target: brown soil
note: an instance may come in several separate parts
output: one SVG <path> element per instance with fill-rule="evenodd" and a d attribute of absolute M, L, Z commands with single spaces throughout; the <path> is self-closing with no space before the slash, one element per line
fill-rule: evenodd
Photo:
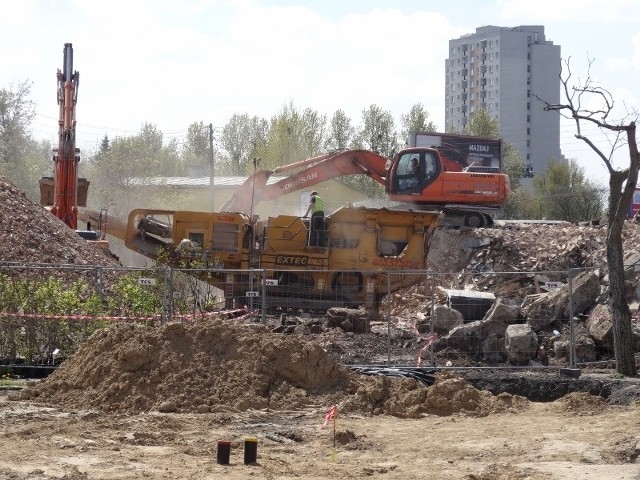
<path fill-rule="evenodd" d="M 116 325 L 96 333 L 52 375 L 8 396 L 0 395 L 0 416 L 4 425 L 0 437 L 0 479 L 116 479 L 139 478 L 193 479 L 226 478 L 356 478 L 505 479 L 531 480 L 600 478 L 635 479 L 639 470 L 636 463 L 640 421 L 635 406 L 611 407 L 600 397 L 579 393 L 548 404 L 533 403 L 522 397 L 479 390 L 455 375 L 441 374 L 429 389 L 413 380 L 357 374 L 341 366 L 319 346 L 296 337 L 274 335 L 253 324 L 244 325 L 221 320 L 212 320 L 191 325 L 170 324 L 159 327 Z M 243 440 L 249 435 L 259 439 L 258 463 L 242 465 Z M 231 465 L 216 464 L 216 441 L 223 439 L 232 441 Z M 338 418 L 321 429 L 327 407 L 338 404 Z"/>
<path fill-rule="evenodd" d="M 146 411 L 203 413 L 225 409 L 239 411 L 264 408 L 282 410 L 340 403 L 342 412 L 351 412 L 394 415 L 400 417 L 418 417 L 422 414 L 449 415 L 457 412 L 481 417 L 494 412 L 526 407 L 526 399 L 517 399 L 508 394 L 497 396 L 474 388 L 462 379 L 442 374 L 432 388 L 426 389 L 415 380 L 364 376 L 343 367 L 317 344 L 297 337 L 272 334 L 263 327 L 255 324 L 241 325 L 218 319 L 189 324 L 172 323 L 156 327 L 126 324 L 117 324 L 96 332 L 53 375 L 21 392 L 20 398 L 76 408 L 138 413 Z"/>

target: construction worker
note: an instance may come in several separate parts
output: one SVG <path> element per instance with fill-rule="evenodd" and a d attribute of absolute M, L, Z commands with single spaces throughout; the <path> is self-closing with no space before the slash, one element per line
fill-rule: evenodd
<path fill-rule="evenodd" d="M 317 191 L 312 191 L 308 208 L 304 216 L 306 218 L 311 211 L 309 246 L 325 246 L 324 236 L 325 238 L 324 200 L 318 195 Z"/>

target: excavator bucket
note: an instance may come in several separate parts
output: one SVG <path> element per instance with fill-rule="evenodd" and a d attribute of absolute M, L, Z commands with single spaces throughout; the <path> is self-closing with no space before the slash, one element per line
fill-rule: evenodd
<path fill-rule="evenodd" d="M 43 177 L 39 180 L 40 194 L 40 204 L 43 206 L 53 206 L 55 192 L 54 181 L 53 177 Z M 90 182 L 84 178 L 78 178 L 77 187 L 77 206 L 82 207 L 86 207 Z"/>

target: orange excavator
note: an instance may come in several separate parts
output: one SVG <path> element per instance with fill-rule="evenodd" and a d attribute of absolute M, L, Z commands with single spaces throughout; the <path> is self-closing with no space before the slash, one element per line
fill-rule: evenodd
<path fill-rule="evenodd" d="M 220 207 L 220 211 L 249 213 L 258 202 L 272 199 L 287 193 L 304 189 L 330 179 L 346 175 L 365 174 L 384 186 L 389 199 L 402 207 L 409 205 L 423 209 L 435 209 L 443 212 L 449 224 L 476 227 L 491 226 L 493 222 L 492 214 L 506 204 L 510 194 L 510 183 L 507 175 L 481 166 L 474 165 L 452 169 L 450 163 L 437 147 L 415 147 L 402 150 L 390 160 L 374 152 L 365 150 L 349 150 L 333 152 L 270 170 L 258 170 Z M 290 173 L 274 183 L 268 183 L 269 178 L 274 174 Z"/>
<path fill-rule="evenodd" d="M 90 230 L 90 221 L 87 230 L 77 230 L 79 213 L 77 208 L 86 206 L 88 190 L 90 182 L 84 178 L 78 178 L 78 164 L 80 160 L 80 150 L 76 146 L 76 109 L 79 81 L 79 71 L 73 71 L 73 48 L 71 43 L 65 43 L 63 51 L 63 68 L 57 70 L 57 99 L 59 107 L 58 134 L 58 146 L 54 151 L 53 159 L 54 163 L 54 177 L 42 177 L 39 182 L 40 188 L 40 204 L 50 208 L 51 213 L 77 232 L 82 237 L 90 241 L 100 241 L 99 232 Z"/>

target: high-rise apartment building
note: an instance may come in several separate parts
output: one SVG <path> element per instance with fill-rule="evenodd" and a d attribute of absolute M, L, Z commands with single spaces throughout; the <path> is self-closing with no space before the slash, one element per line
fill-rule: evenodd
<path fill-rule="evenodd" d="M 462 131 L 475 111 L 483 109 L 498 120 L 501 138 L 516 147 L 526 165 L 538 173 L 542 172 L 551 158 L 563 159 L 560 149 L 560 117 L 558 113 L 544 111 L 544 105 L 537 97 L 551 103 L 559 103 L 561 62 L 560 47 L 545 39 L 544 26 L 520 26 L 511 28 L 505 27 L 485 26 L 476 29 L 475 33 L 449 41 L 449 56 L 446 61 L 445 103 L 446 109 L 445 116 L 446 128 Z"/>

